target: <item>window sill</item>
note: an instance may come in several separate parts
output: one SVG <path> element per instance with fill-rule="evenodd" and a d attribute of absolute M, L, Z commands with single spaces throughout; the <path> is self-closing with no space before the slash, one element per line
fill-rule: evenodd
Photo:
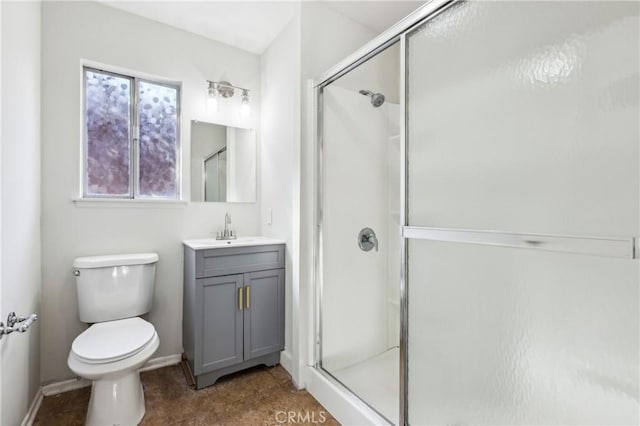
<path fill-rule="evenodd" d="M 122 199 L 100 198 L 77 198 L 72 200 L 76 207 L 87 208 L 182 208 L 187 206 L 188 202 L 183 200 L 142 199 Z"/>

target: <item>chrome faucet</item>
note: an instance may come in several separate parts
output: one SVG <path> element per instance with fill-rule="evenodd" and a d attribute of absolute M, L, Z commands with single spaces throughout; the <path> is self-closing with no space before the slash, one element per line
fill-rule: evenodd
<path fill-rule="evenodd" d="M 228 228 L 228 226 L 231 222 L 231 219 L 228 213 L 225 213 L 224 226 L 224 230 L 222 234 L 219 231 L 216 237 L 217 240 L 227 240 L 236 239 L 236 236 L 235 236 L 233 231 Z"/>

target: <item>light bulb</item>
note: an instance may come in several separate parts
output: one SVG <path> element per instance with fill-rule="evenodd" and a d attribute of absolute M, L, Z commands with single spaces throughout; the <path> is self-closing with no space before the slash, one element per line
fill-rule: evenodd
<path fill-rule="evenodd" d="M 207 99 L 207 108 L 209 111 L 216 112 L 218 109 L 218 101 L 217 97 L 213 97 L 209 96 Z"/>
<path fill-rule="evenodd" d="M 250 111 L 250 104 L 248 91 L 247 89 L 243 89 L 242 96 L 242 100 L 241 111 L 242 115 L 249 115 Z"/>
<path fill-rule="evenodd" d="M 210 81 L 209 85 L 207 93 L 208 93 L 207 102 L 207 109 L 210 111 L 217 111 L 218 107 L 218 100 L 219 94 L 218 89 L 214 83 Z"/>

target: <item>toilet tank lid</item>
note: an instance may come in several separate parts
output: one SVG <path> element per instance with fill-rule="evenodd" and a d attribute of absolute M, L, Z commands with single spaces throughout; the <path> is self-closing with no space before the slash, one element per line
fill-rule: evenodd
<path fill-rule="evenodd" d="M 158 261 L 159 257 L 157 253 L 139 253 L 135 254 L 119 254 L 98 256 L 80 257 L 75 259 L 73 263 L 73 268 L 98 268 L 118 266 L 135 265 L 154 263 Z"/>

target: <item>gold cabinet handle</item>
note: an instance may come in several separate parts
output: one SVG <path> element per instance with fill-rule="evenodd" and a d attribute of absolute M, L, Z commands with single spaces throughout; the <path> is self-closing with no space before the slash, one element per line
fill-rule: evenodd
<path fill-rule="evenodd" d="M 238 308 L 241 312 L 243 309 L 243 293 L 242 288 L 239 288 L 238 291 Z"/>
<path fill-rule="evenodd" d="M 246 308 L 249 309 L 250 307 L 251 300 L 251 295 L 250 286 L 247 286 L 246 289 Z"/>

